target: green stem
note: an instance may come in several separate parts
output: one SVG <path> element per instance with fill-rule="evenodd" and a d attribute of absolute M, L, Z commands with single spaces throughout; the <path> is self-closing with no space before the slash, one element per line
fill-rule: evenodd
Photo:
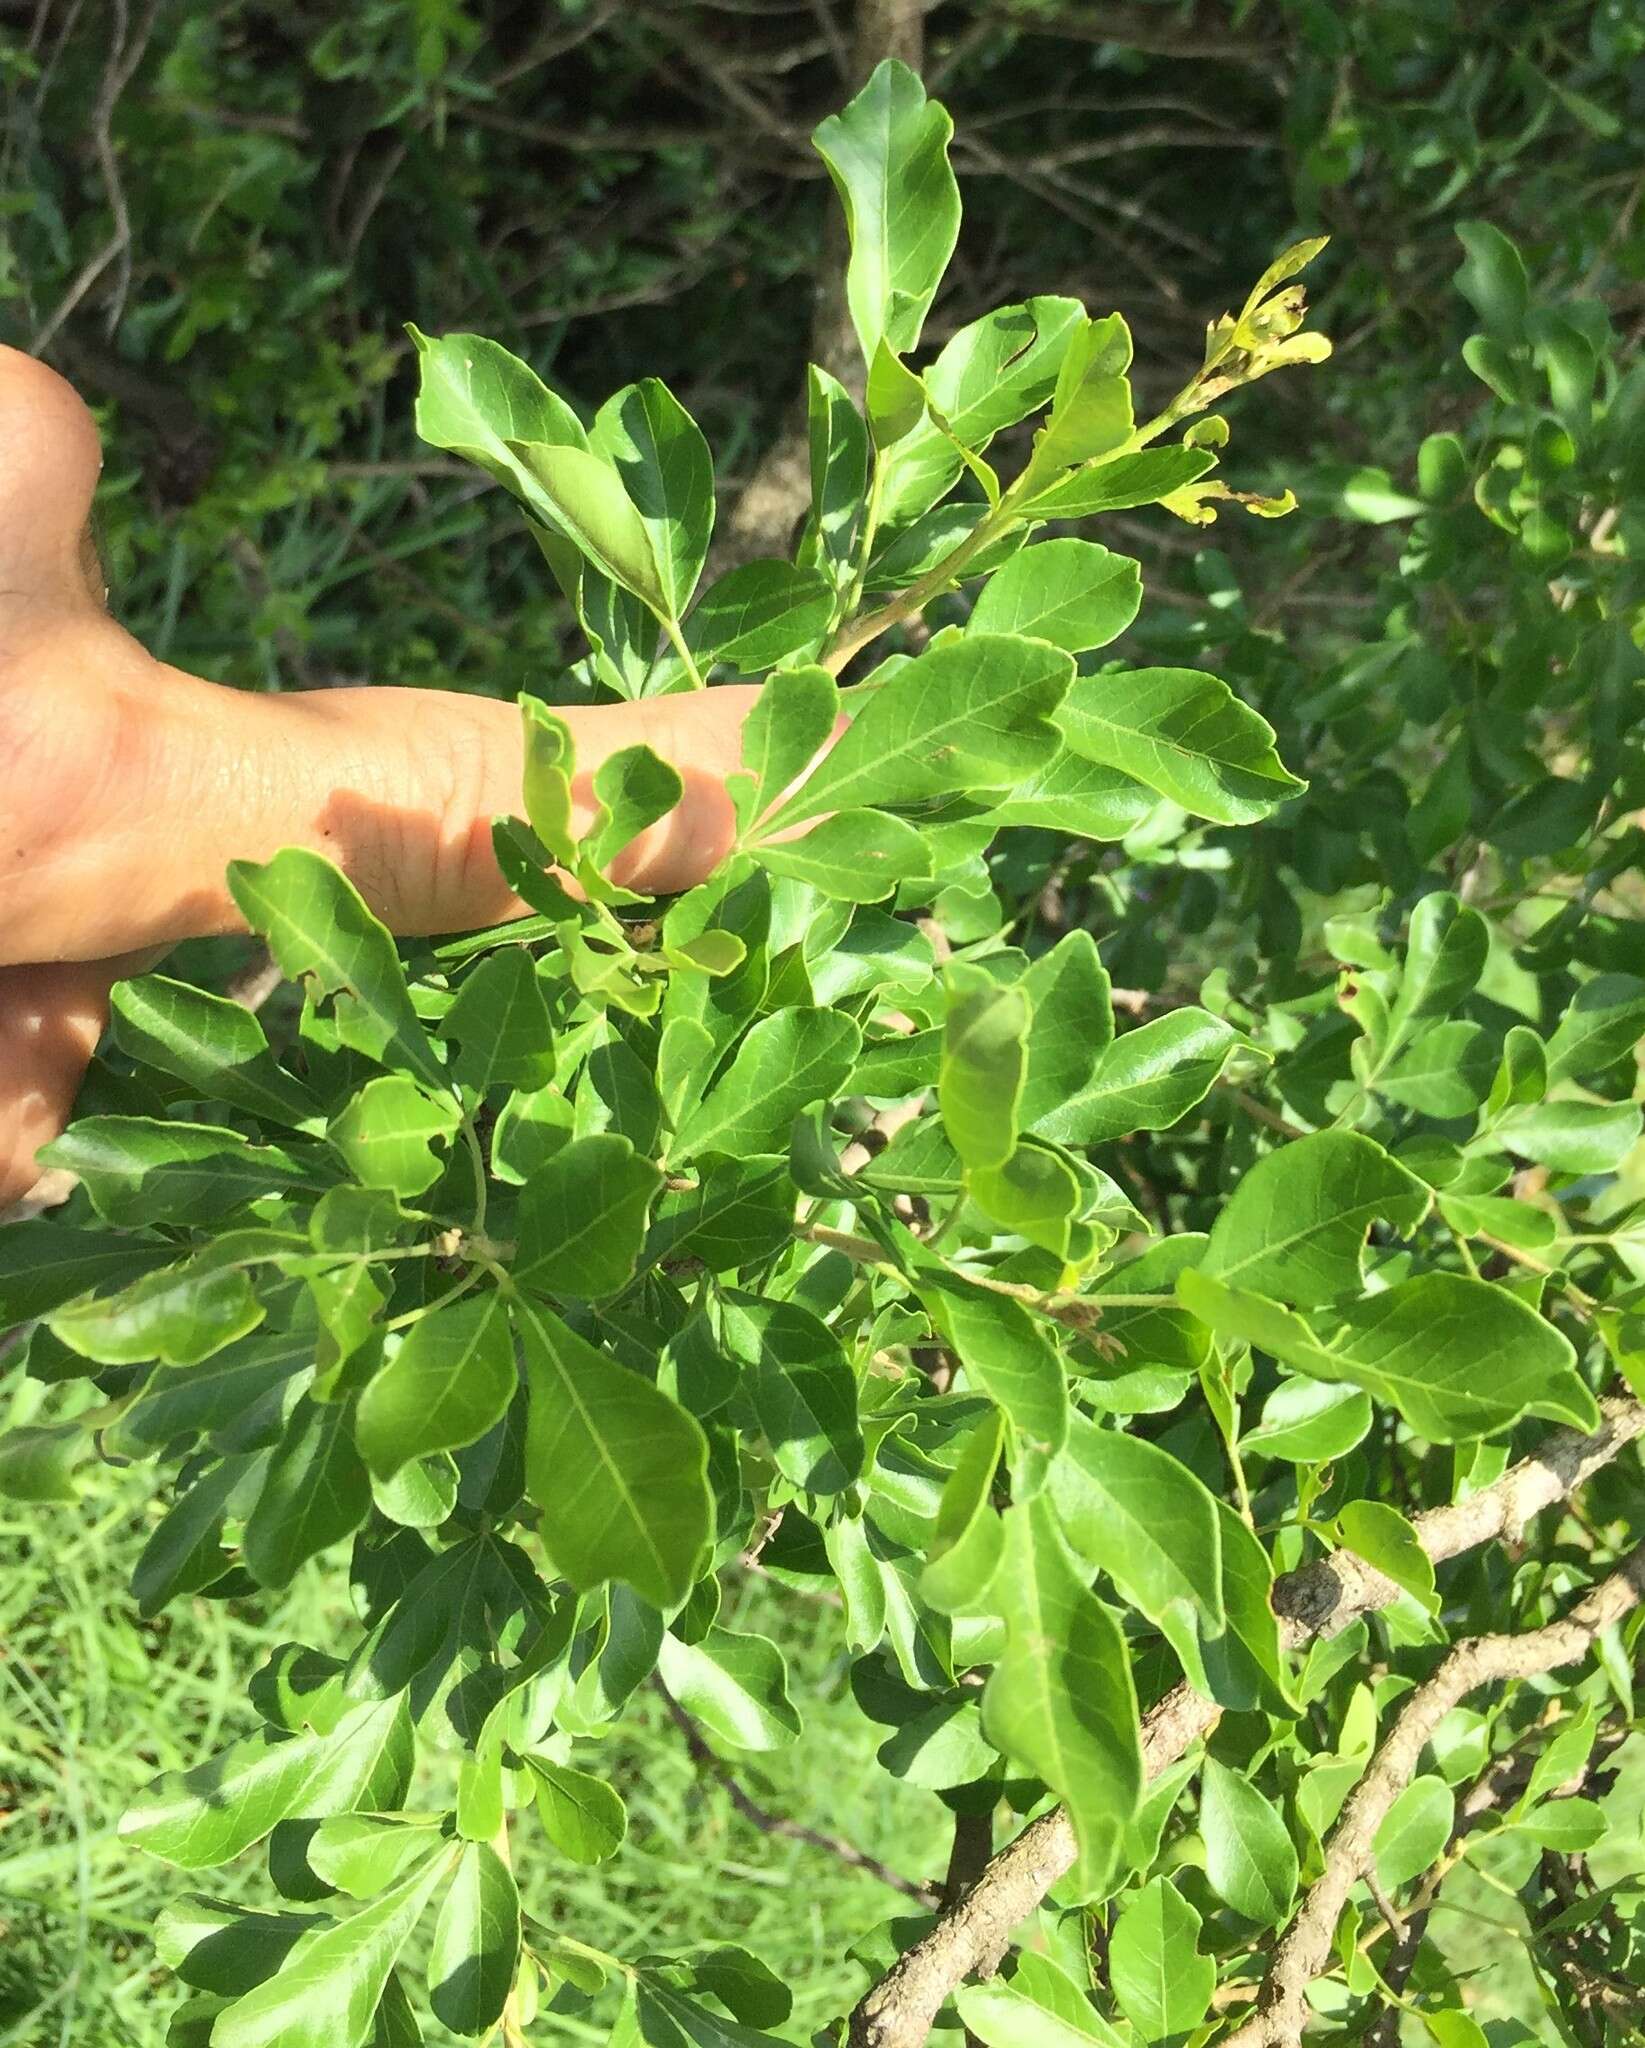
<path fill-rule="evenodd" d="M 695 663 L 684 639 L 679 622 L 672 618 L 665 616 L 662 621 L 666 633 L 688 674 L 693 688 L 701 689 L 705 687 L 704 680 Z"/>
<path fill-rule="evenodd" d="M 471 1235 L 484 1236 L 488 1198 L 488 1175 L 482 1147 L 471 1114 L 465 1112 L 462 1118 L 461 1128 L 465 1144 L 468 1150 L 475 1178 L 475 1205 Z"/>
<path fill-rule="evenodd" d="M 877 533 L 886 469 L 884 452 L 876 449 L 856 562 L 843 616 L 848 620 L 854 615 L 861 602 L 874 541 Z"/>

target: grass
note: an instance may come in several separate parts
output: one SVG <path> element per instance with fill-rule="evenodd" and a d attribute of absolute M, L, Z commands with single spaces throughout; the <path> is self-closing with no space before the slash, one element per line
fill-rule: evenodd
<path fill-rule="evenodd" d="M 292 1638 L 340 1648 L 353 1631 L 343 1559 L 311 1567 L 288 1592 L 263 1604 L 188 1602 L 154 1623 L 140 1621 L 127 1591 L 131 1566 L 157 1514 L 152 1469 L 99 1467 L 85 1473 L 77 1505 L 0 1508 L 0 2048 L 161 2048 L 179 1992 L 151 1952 L 152 1923 L 167 1901 L 188 1888 L 270 1901 L 259 1854 L 190 1878 L 119 1841 L 118 1815 L 156 1771 L 188 1767 L 254 1727 L 242 1680 L 275 1642 Z M 697 1941 L 743 1939 L 784 1975 L 795 1993 L 795 2040 L 847 2008 L 863 1979 L 844 1951 L 851 1940 L 909 1904 L 880 1881 L 803 1842 L 765 1834 L 734 1811 L 724 1790 L 697 1770 L 660 1700 L 646 1694 L 598 1759 L 630 1804 L 630 1838 L 614 1864 L 587 1873 L 556 1862 L 528 1812 L 517 1823 L 515 1858 L 527 1910 L 544 1923 L 625 1955 Z M 737 1763 L 738 1779 L 767 1808 L 839 1835 L 915 1879 L 942 1874 L 947 1829 L 931 1795 L 900 1787 L 869 1761 L 873 1737 L 850 1700 L 834 1614 L 764 1583 L 749 1582 L 733 1625 L 764 1626 L 783 1641 L 808 1733 L 803 1747 Z M 608 2027 L 543 2014 L 534 2041 L 603 2041 Z M 430 2022 L 430 2044 L 456 2043 Z"/>

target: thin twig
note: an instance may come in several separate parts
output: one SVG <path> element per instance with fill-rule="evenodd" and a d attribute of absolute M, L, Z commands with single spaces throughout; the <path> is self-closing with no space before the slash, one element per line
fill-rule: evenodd
<path fill-rule="evenodd" d="M 993 1968 L 1012 1930 L 1033 1911 L 1078 1858 L 1078 1840 L 1064 1810 L 1056 1807 L 1033 1822 L 994 1859 L 978 1884 L 863 1997 L 850 2018 L 849 2048 L 920 2048 L 949 1994 L 981 1967 Z M 1645 1433 L 1645 1403 L 1622 1396 L 1602 1401 L 1603 1426 L 1590 1437 L 1568 1429 L 1555 1430 L 1535 1452 L 1480 1492 L 1415 1517 L 1414 1528 L 1424 1550 L 1437 1564 L 1494 1539 L 1513 1539 L 1533 1516 L 1563 1499 Z M 1401 1589 L 1351 1553 L 1340 1552 L 1276 1580 L 1272 1598 L 1286 1649 L 1299 1649 L 1318 1636 L 1335 1636 L 1365 1614 L 1392 1603 Z M 1215 1728 L 1222 1709 L 1183 1683 L 1168 1693 L 1142 1717 L 1144 1777 L 1154 1780 Z"/>
<path fill-rule="evenodd" d="M 942 1903 L 936 1888 L 917 1884 L 843 1839 L 772 1812 L 758 1803 L 741 1786 L 723 1759 L 713 1750 L 690 1714 L 676 1701 L 659 1676 L 654 1675 L 651 1682 L 683 1736 L 691 1757 L 721 1784 L 735 1809 L 764 1834 L 786 1837 L 824 1851 L 853 1868 L 867 1872 L 929 1910 Z"/>

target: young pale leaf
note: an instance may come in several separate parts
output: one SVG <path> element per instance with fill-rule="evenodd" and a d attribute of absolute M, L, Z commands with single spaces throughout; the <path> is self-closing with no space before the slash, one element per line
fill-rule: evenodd
<path fill-rule="evenodd" d="M 814 652 L 829 628 L 835 602 L 833 586 L 822 570 L 802 568 L 781 560 L 757 560 L 739 565 L 714 582 L 692 610 L 685 626 L 686 644 L 702 669 L 719 663 L 742 675 L 756 674 L 797 656 Z"/>
<path fill-rule="evenodd" d="M 1142 592 L 1139 564 L 1096 544 L 1078 539 L 1053 539 L 1024 550 L 994 574 L 981 593 L 972 612 L 967 631 L 1026 635 L 1042 639 L 1075 654 L 1107 645 L 1131 624 L 1140 608 Z"/>
<path fill-rule="evenodd" d="M 1110 1978 L 1115 2001 L 1143 2041 L 1156 2042 L 1189 2033 L 1204 2018 L 1216 1980 L 1215 1961 L 1198 1950 L 1197 1939 L 1202 1919 L 1169 1878 L 1158 1877 L 1124 1900 L 1112 1933 L 1109 1958 Z"/>
<path fill-rule="evenodd" d="M 945 975 L 945 1015 L 938 1092 L 943 1123 L 958 1155 L 967 1165 L 980 1168 L 1001 1168 L 1015 1150 L 1027 1059 L 1026 1041 L 1031 1019 L 1029 1003 L 1020 985 L 1002 984 L 977 967 L 955 962 Z"/>
<path fill-rule="evenodd" d="M 354 1532 L 372 1509 L 369 1479 L 353 1440 L 346 1403 L 321 1402 L 304 1395 L 292 1411 L 257 1500 L 247 1519 L 241 1547 L 244 1564 L 262 1587 L 285 1586 L 303 1562 Z"/>
<path fill-rule="evenodd" d="M 438 1026 L 440 1038 L 457 1045 L 452 1068 L 456 1079 L 483 1092 L 501 1081 L 535 1091 L 554 1080 L 553 1029 L 547 1005 L 528 950 L 511 944 L 483 958 L 465 977 L 455 999 Z"/>
<path fill-rule="evenodd" d="M 861 1032 L 852 1019 L 833 1009 L 795 1007 L 761 1019 L 743 1036 L 731 1065 L 679 1129 L 669 1152 L 674 1160 L 712 1152 L 738 1160 L 785 1145 L 794 1117 L 815 1101 L 830 1099 L 846 1079 L 861 1047 Z"/>
<path fill-rule="evenodd" d="M 1044 1497 L 1008 1509 L 1005 1554 L 991 1591 L 1006 1622 L 1007 1647 L 988 1680 L 983 1697 L 984 1727 L 996 1746 L 1047 1783 L 1065 1802 L 1081 1846 L 1076 1878 L 1083 1890 L 1098 1891 L 1108 1882 L 1141 1794 L 1142 1778 L 1136 1704 L 1123 1637 L 1107 1609 L 1095 1598 L 1068 1551 Z"/>
<path fill-rule="evenodd" d="M 531 831 L 551 858 L 568 868 L 576 864 L 577 846 L 573 818 L 572 778 L 575 767 L 574 737 L 565 721 L 536 699 L 523 693 L 519 699 L 524 754 L 522 800 Z M 567 906 L 568 917 L 577 914 L 561 891 L 556 890 Z M 498 844 L 500 860 L 505 846 Z M 505 878 L 513 879 L 505 866 Z"/>
<path fill-rule="evenodd" d="M 594 1866 L 615 1854 L 626 1836 L 628 1821 L 627 1808 L 615 1788 L 603 1780 L 534 1753 L 525 1758 L 532 1779 L 538 1813 L 551 1844 L 570 1861 L 581 1866 Z"/>
<path fill-rule="evenodd" d="M 354 1432 L 358 1449 L 376 1477 L 388 1478 L 410 1461 L 436 1451 L 459 1449 L 477 1441 L 503 1417 L 516 1387 L 516 1373 L 506 1317 L 499 1295 L 491 1293 L 431 1309 L 411 1326 L 394 1357 L 367 1385 L 358 1402 Z"/>
<path fill-rule="evenodd" d="M 330 1123 L 326 1135 L 363 1187 L 386 1189 L 406 1199 L 430 1189 L 444 1170 L 445 1161 L 434 1148 L 450 1141 L 461 1119 L 457 1103 L 447 1094 L 433 1095 L 406 1076 L 394 1074 L 372 1078 Z"/>
<path fill-rule="evenodd" d="M 589 435 L 590 447 L 614 466 L 649 535 L 668 616 L 678 620 L 684 616 L 706 560 L 715 516 L 712 457 L 698 425 L 658 379 L 649 378 L 614 394 L 600 409 Z"/>
<path fill-rule="evenodd" d="M 1029 475 L 1036 481 L 1049 481 L 1058 471 L 1117 451 L 1132 438 L 1134 423 L 1128 375 L 1133 353 L 1131 336 L 1123 317 L 1116 313 L 1088 320 L 1071 335 L 1063 352 L 1051 412 L 1035 440 Z"/>
<path fill-rule="evenodd" d="M 508 450 L 523 466 L 551 508 L 555 518 L 595 568 L 632 593 L 662 617 L 673 617 L 649 526 L 630 497 L 616 465 L 585 447 L 512 441 Z"/>
<path fill-rule="evenodd" d="M 1363 1256 L 1370 1224 L 1379 1217 L 1404 1234 L 1416 1229 L 1433 1201 L 1430 1188 L 1369 1139 L 1352 1131 L 1327 1130 L 1306 1136 L 1267 1155 L 1245 1174 L 1213 1225 L 1203 1262 L 1204 1270 L 1228 1283 L 1307 1308 L 1363 1288 Z"/>
<path fill-rule="evenodd" d="M 1077 677 L 1055 716 L 1071 748 L 1085 758 L 1129 774 L 1190 812 L 1222 824 L 1253 824 L 1307 785 L 1286 770 L 1275 753 L 1273 728 L 1216 677 L 1192 669 L 1153 668 Z"/>
<path fill-rule="evenodd" d="M 867 805 L 896 806 L 946 795 L 1006 787 L 1048 762 L 1056 750 L 1056 733 L 1049 720 L 1073 676 L 1072 658 L 1044 643 L 982 633 L 936 646 L 850 696 L 860 706 L 848 729 L 798 791 L 780 806 L 770 824 L 776 828 L 831 811 Z"/>
<path fill-rule="evenodd" d="M 960 218 L 960 196 L 946 152 L 954 128 L 945 108 L 929 100 L 917 75 L 898 60 L 885 60 L 846 108 L 820 124 L 812 139 L 829 170 L 845 210 L 851 245 L 846 284 L 847 301 L 866 363 L 872 363 L 882 337 L 898 355 L 915 347 L 928 309 L 955 246 Z"/>
<path fill-rule="evenodd" d="M 858 1386 L 841 1342 L 828 1325 L 798 1304 L 727 1290 L 721 1301 L 720 1340 L 725 1351 L 742 1370 L 758 1425 L 782 1474 L 803 1491 L 828 1495 L 844 1490 L 862 1474 L 865 1452 L 857 1411 Z"/>
<path fill-rule="evenodd" d="M 489 1843 L 466 1842 L 435 1922 L 427 1966 L 429 2001 L 436 2018 L 458 2035 L 473 2038 L 487 2033 L 499 2020 L 515 1982 L 519 1962 L 521 1931 L 520 1901 L 513 1873 Z"/>
<path fill-rule="evenodd" d="M 265 938 L 278 965 L 289 979 L 304 981 L 312 998 L 334 997 L 333 1016 L 342 1042 L 376 1060 L 403 1068 L 436 1090 L 446 1086 L 445 1073 L 411 1004 L 393 939 L 340 870 L 306 848 L 288 847 L 263 864 L 236 860 L 227 867 L 228 888 L 247 923 Z"/>
<path fill-rule="evenodd" d="M 829 897 L 856 903 L 880 902 L 905 881 L 930 875 L 932 858 L 927 840 L 913 825 L 890 813 L 859 809 L 834 813 L 812 824 L 802 836 L 751 848 L 761 866 L 774 874 L 808 884 Z"/>
<path fill-rule="evenodd" d="M 661 1174 L 653 1162 L 637 1154 L 630 1139 L 608 1131 L 574 1139 L 560 1148 L 527 1180 L 520 1204 L 517 1253 L 511 1270 L 518 1285 L 558 1295 L 589 1299 L 619 1291 L 632 1277 L 646 1231 L 649 1208 L 661 1184 Z"/>
<path fill-rule="evenodd" d="M 1295 1894 L 1299 1860 L 1281 1813 L 1246 1777 L 1208 1756 L 1202 1768 L 1200 1830 L 1206 1853 L 1206 1873 L 1217 1894 L 1238 1913 L 1261 1926 L 1275 1926 L 1283 1919 Z"/>
<path fill-rule="evenodd" d="M 713 1627 L 697 1642 L 688 1644 L 673 1634 L 664 1635 L 657 1667 L 664 1684 L 683 1707 L 722 1741 L 746 1751 L 768 1751 L 787 1746 L 801 1733 L 801 1720 L 788 1695 L 786 1665 L 780 1650 L 765 1637 Z"/>
<path fill-rule="evenodd" d="M 277 1065 L 256 1014 L 243 1005 L 155 973 L 116 983 L 110 994 L 111 1026 L 115 1041 L 130 1057 L 187 1082 L 200 1093 L 285 1125 L 304 1126 L 317 1115 L 319 1106 L 306 1088 Z"/>
<path fill-rule="evenodd" d="M 259 1735 L 186 1772 L 158 1777 L 120 1821 L 121 1837 L 187 1870 L 227 1862 L 290 1816 L 316 1817 L 398 1800 L 410 1773 L 413 1726 L 404 1696 L 354 1707 L 326 1731 L 275 1742 Z"/>
<path fill-rule="evenodd" d="M 542 1510 L 541 1541 L 556 1570 L 580 1592 L 619 1578 L 656 1607 L 671 1608 L 687 1595 L 713 1531 L 713 1501 L 707 1482 L 707 1445 L 697 1422 L 651 1383 L 599 1352 L 546 1309 L 516 1298 L 511 1313 L 525 1359 L 530 1398 L 525 1448 L 525 1490 Z"/>
<path fill-rule="evenodd" d="M 437 1851 L 359 1913 L 300 1940 L 273 1976 L 240 1998 L 217 2019 L 211 2034 L 212 2048 L 367 2048 L 390 1972 L 452 1862 L 450 1850 Z"/>
<path fill-rule="evenodd" d="M 1036 1133 L 1064 1144 L 1086 1146 L 1109 1142 L 1139 1130 L 1166 1129 L 1205 1098 L 1242 1042 L 1228 1022 L 1201 1009 L 1186 1005 L 1116 1037 L 1099 1058 L 1088 1083 L 1078 1093 L 1041 1114 L 1031 1126 Z"/>
<path fill-rule="evenodd" d="M 1066 1447 L 1051 1469 L 1050 1493 L 1062 1531 L 1078 1555 L 1109 1574 L 1121 1595 L 1158 1626 L 1169 1629 L 1192 1622 L 1207 1636 L 1220 1635 L 1225 1625 L 1220 1529 L 1216 1502 L 1199 1479 L 1161 1447 L 1111 1428 L 1102 1428 L 1076 1412 Z"/>

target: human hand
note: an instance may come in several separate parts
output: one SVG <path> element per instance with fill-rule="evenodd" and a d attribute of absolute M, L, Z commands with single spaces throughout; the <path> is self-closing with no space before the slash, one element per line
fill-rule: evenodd
<path fill-rule="evenodd" d="M 356 687 L 261 697 L 214 685 L 157 661 L 109 617 L 86 521 L 101 462 L 96 426 L 74 390 L 41 362 L 0 347 L 0 1094 L 0 1211 L 33 1185 L 36 1149 L 61 1130 L 103 1026 L 114 981 L 152 965 L 178 940 L 245 929 L 223 879 L 231 858 L 266 859 L 282 845 L 306 845 L 335 860 L 390 929 L 403 936 L 465 930 L 525 913 L 495 867 L 490 820 L 518 809 L 523 755 L 515 705 L 438 691 Z M 673 892 L 704 878 L 730 848 L 735 824 L 724 778 L 739 765 L 741 724 L 758 690 L 736 686 L 633 703 L 565 710 L 581 765 L 573 796 L 589 818 L 592 772 L 611 751 L 644 742 L 675 765 L 685 786 L 679 806 L 620 855 L 614 875 L 645 891 Z"/>

